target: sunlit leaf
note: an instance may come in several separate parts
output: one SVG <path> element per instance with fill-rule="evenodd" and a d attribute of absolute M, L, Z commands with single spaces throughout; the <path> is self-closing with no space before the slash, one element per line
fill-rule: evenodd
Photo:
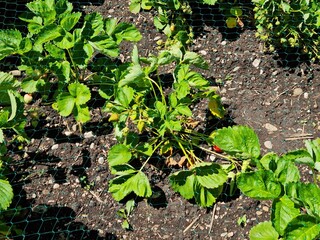
<path fill-rule="evenodd" d="M 268 222 L 264 222 L 260 223 L 252 228 L 251 229 L 249 234 L 250 238 L 250 240 L 278 240 L 279 236 L 279 235 L 275 229 L 273 227 L 271 222 L 269 220 Z"/>
<path fill-rule="evenodd" d="M 286 229 L 285 239 L 288 240 L 312 240 L 317 239 L 320 235 L 320 225 L 319 220 L 313 217 L 306 215 L 300 215 L 291 221 Z"/>
<path fill-rule="evenodd" d="M 9 206 L 10 205 L 13 198 L 13 191 L 12 187 L 8 181 L 3 179 L 0 179 L 0 210 L 6 210 Z"/>
<path fill-rule="evenodd" d="M 117 177 L 113 179 L 109 182 L 109 191 L 112 195 L 115 200 L 118 201 L 122 200 L 123 198 L 133 192 L 138 196 L 143 197 L 149 197 L 153 194 L 152 193 L 151 187 L 147 177 L 143 172 L 139 171 L 136 172 L 131 174 L 130 174 Z"/>
<path fill-rule="evenodd" d="M 245 159 L 252 158 L 258 158 L 260 155 L 260 147 L 259 140 L 254 130 L 246 126 L 234 126 L 232 127 L 219 129 L 215 132 L 214 139 L 214 143 L 221 149 L 225 152 L 231 155 L 236 157 Z"/>
<path fill-rule="evenodd" d="M 272 206 L 272 210 L 271 217 L 273 224 L 273 225 L 279 234 L 283 236 L 285 232 L 285 230 L 289 222 L 300 214 L 300 210 L 294 206 L 294 202 L 292 202 L 286 194 L 279 199 L 274 200 Z"/>
<path fill-rule="evenodd" d="M 108 156 L 108 162 L 110 167 L 116 166 L 117 165 L 124 164 L 129 162 L 132 156 L 132 155 L 129 149 L 126 145 L 120 144 L 116 144 L 118 145 L 114 145 L 109 151 Z"/>
<path fill-rule="evenodd" d="M 237 181 L 237 185 L 240 190 L 246 195 L 252 198 L 259 200 L 263 200 L 274 199 L 280 196 L 281 192 L 281 184 L 277 182 L 275 178 L 274 177 L 273 172 L 264 170 L 258 170 L 260 171 L 242 173 L 238 176 Z"/>

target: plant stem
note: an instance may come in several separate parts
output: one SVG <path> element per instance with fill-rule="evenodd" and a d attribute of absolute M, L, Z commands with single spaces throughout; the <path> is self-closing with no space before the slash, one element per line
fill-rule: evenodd
<path fill-rule="evenodd" d="M 72 65 L 74 69 L 74 71 L 71 71 L 76 79 L 77 82 L 79 79 L 79 74 L 77 70 L 77 66 L 73 60 L 72 55 L 73 54 L 71 54 L 69 49 L 67 49 L 68 54 L 71 61 Z"/>
<path fill-rule="evenodd" d="M 143 164 L 139 170 L 139 171 L 143 171 L 142 170 L 145 166 L 146 164 L 150 159 L 153 155 L 154 153 L 158 148 L 160 146 L 164 143 L 164 141 L 160 141 L 160 142 L 153 150 L 151 154 Z"/>
<path fill-rule="evenodd" d="M 162 88 L 156 83 L 158 82 L 156 82 L 152 79 L 150 77 L 146 77 L 154 84 L 155 84 L 159 91 L 161 95 L 162 99 L 162 101 L 165 105 L 166 107 L 166 103 Z M 157 99 L 157 95 L 154 88 L 153 89 L 153 85 L 152 87 L 153 91 L 156 99 Z"/>
<path fill-rule="evenodd" d="M 240 166 L 242 165 L 240 164 L 232 158 L 233 157 L 223 155 L 205 148 L 194 144 L 194 146 L 195 146 L 204 151 L 208 152 L 217 156 L 221 158 L 231 162 L 233 164 L 237 166 L 237 165 Z"/>
<path fill-rule="evenodd" d="M 189 155 L 186 150 L 181 143 L 181 141 L 175 136 L 173 132 L 172 133 L 171 131 L 172 135 L 178 144 L 180 148 L 184 154 L 187 159 L 189 164 L 191 165 L 189 166 L 193 166 L 194 165 L 192 161 L 189 156 Z"/>

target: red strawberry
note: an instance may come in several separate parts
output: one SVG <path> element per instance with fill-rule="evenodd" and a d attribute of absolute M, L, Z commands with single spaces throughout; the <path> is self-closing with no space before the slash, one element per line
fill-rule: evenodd
<path fill-rule="evenodd" d="M 218 153 L 223 153 L 223 150 L 218 147 L 217 145 L 213 145 L 213 150 Z"/>

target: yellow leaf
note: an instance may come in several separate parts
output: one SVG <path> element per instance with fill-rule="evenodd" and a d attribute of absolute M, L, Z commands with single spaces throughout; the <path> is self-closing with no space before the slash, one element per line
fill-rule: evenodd
<path fill-rule="evenodd" d="M 109 118 L 109 122 L 114 122 L 119 120 L 119 114 L 115 113 L 112 113 Z"/>
<path fill-rule="evenodd" d="M 226 24 L 228 28 L 235 28 L 237 24 L 237 19 L 233 17 L 228 17 L 226 21 Z"/>
<path fill-rule="evenodd" d="M 219 96 L 213 96 L 209 101 L 209 102 L 208 106 L 211 113 L 218 118 L 223 118 L 225 113 L 225 110 L 222 104 Z"/>

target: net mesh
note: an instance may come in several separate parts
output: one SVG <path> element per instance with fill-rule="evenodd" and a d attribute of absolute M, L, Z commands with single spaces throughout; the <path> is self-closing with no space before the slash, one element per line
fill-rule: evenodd
<path fill-rule="evenodd" d="M 4 166 L 2 176 L 9 180 L 14 192 L 12 203 L 8 209 L 0 212 L 0 239 L 120 239 L 131 238 L 129 234 L 118 229 L 114 230 L 113 222 L 119 226 L 128 218 L 116 212 L 122 205 L 116 203 L 108 192 L 108 183 L 113 177 L 108 168 L 106 160 L 110 147 L 116 143 L 115 130 L 109 120 L 110 116 L 101 110 L 106 101 L 100 97 L 98 89 L 92 88 L 89 104 L 91 108 L 91 120 L 83 125 L 78 124 L 73 116 L 62 117 L 51 107 L 53 103 L 49 101 L 44 104 L 38 99 L 31 104 L 18 109 L 18 113 L 26 119 L 25 133 L 26 141 L 18 141 L 15 128 L 3 128 L 7 150 L 1 158 Z M 231 220 L 241 231 L 236 235 L 239 239 L 247 237 L 250 227 L 270 218 L 271 201 L 262 202 L 246 199 L 232 183 L 225 184 L 216 206 L 205 210 L 188 205 L 186 212 L 176 212 L 182 207 L 178 204 L 194 204 L 193 200 L 182 202 L 177 200 L 169 204 L 167 200 L 178 198 L 169 187 L 168 176 L 176 166 L 169 168 L 165 157 L 153 157 L 145 169 L 152 187 L 153 196 L 145 203 L 157 209 L 169 209 L 164 214 L 150 210 L 156 216 L 171 219 L 175 217 L 181 221 L 188 219 L 185 229 L 177 229 L 176 233 L 183 234 L 189 231 L 189 237 L 203 239 L 205 226 L 207 236 L 214 240 L 217 233 L 221 234 L 218 239 L 232 238 L 236 230 L 230 235 L 230 230 L 219 230 L 219 220 L 216 216 L 232 215 Z M 241 35 L 249 31 L 253 40 L 256 29 L 253 23 L 254 13 L 251 1 L 237 1 L 237 6 L 243 10 L 241 17 L 235 17 L 236 28 L 227 27 L 226 22 L 230 14 L 230 7 L 234 6 L 234 2 L 224 2 L 211 6 L 195 1 L 188 1 L 192 14 L 183 14 L 187 26 L 191 26 L 194 36 L 190 48 L 202 53 L 204 57 L 209 56 L 208 52 L 222 52 L 227 56 L 232 55 L 225 46 L 219 49 L 206 45 L 212 38 L 222 46 L 227 43 L 236 44 Z M 128 10 L 129 2 L 109 3 L 111 2 L 85 2 L 71 1 L 75 10 L 84 13 L 101 12 L 104 17 L 122 16 L 126 22 L 138 22 L 143 38 L 138 45 L 143 56 L 156 51 L 160 44 L 155 44 L 164 35 L 156 30 L 149 18 L 156 15 L 157 11 L 141 11 L 137 16 Z M 17 29 L 24 33 L 28 31 L 26 24 L 20 20 L 19 16 L 27 11 L 26 4 L 28 0 L 14 1 L 0 0 L 0 29 Z M 300 66 L 308 59 L 297 47 L 277 52 L 277 56 L 284 69 Z M 222 63 L 222 65 L 234 65 L 232 72 L 223 72 L 216 68 L 210 72 L 203 70 L 203 74 L 216 85 L 222 87 L 236 75 L 237 59 Z M 205 126 L 200 130 L 208 133 L 223 126 L 232 126 L 234 122 L 231 113 L 221 121 L 217 121 L 204 112 L 205 116 L 198 115 Z M 14 74 L 20 80 L 26 77 L 24 71 L 17 71 L 22 59 L 16 56 L 10 56 L 0 61 L 0 70 Z M 96 54 L 96 61 L 101 61 L 101 68 L 108 64 L 118 68 L 117 61 L 122 62 L 130 59 L 132 46 L 124 44 L 120 46 L 122 52 L 117 60 L 112 63 Z M 53 84 L 37 97 L 53 98 L 54 91 L 60 87 Z M 215 160 L 213 155 L 200 151 L 198 155 L 209 161 Z M 302 73 L 312 79 L 310 65 L 306 65 Z M 137 216 L 133 217 L 136 221 L 149 220 L 153 216 Z M 170 161 L 175 164 L 182 159 L 178 152 Z M 208 63 L 214 66 L 215 62 L 221 63 L 221 59 L 211 58 Z M 162 75 L 164 82 L 172 82 L 172 76 Z M 208 218 L 200 220 L 194 216 L 206 214 Z M 134 195 L 133 197 L 141 206 L 144 201 Z M 246 211 L 253 210 L 258 216 L 244 214 Z M 305 175 L 306 181 L 313 182 L 312 175 Z M 161 238 L 153 226 L 154 236 Z M 254 76 L 239 76 L 239 79 L 256 77 Z M 100 209 L 111 209 L 107 215 Z M 86 77 L 93 71 L 89 66 Z M 263 43 L 259 42 L 255 47 L 263 47 Z M 137 238 L 149 236 L 137 234 Z M 148 231 L 141 227 L 142 233 Z M 132 165 L 142 166 L 139 162 Z M 16 127 L 20 122 L 13 122 Z M 230 209 L 240 214 L 232 213 Z M 260 71 L 257 75 L 265 74 Z M 148 135 L 141 137 L 148 139 Z M 196 221 L 201 221 L 200 226 Z M 201 103 L 197 104 L 201 109 Z M 119 230 L 119 234 L 113 232 Z"/>

